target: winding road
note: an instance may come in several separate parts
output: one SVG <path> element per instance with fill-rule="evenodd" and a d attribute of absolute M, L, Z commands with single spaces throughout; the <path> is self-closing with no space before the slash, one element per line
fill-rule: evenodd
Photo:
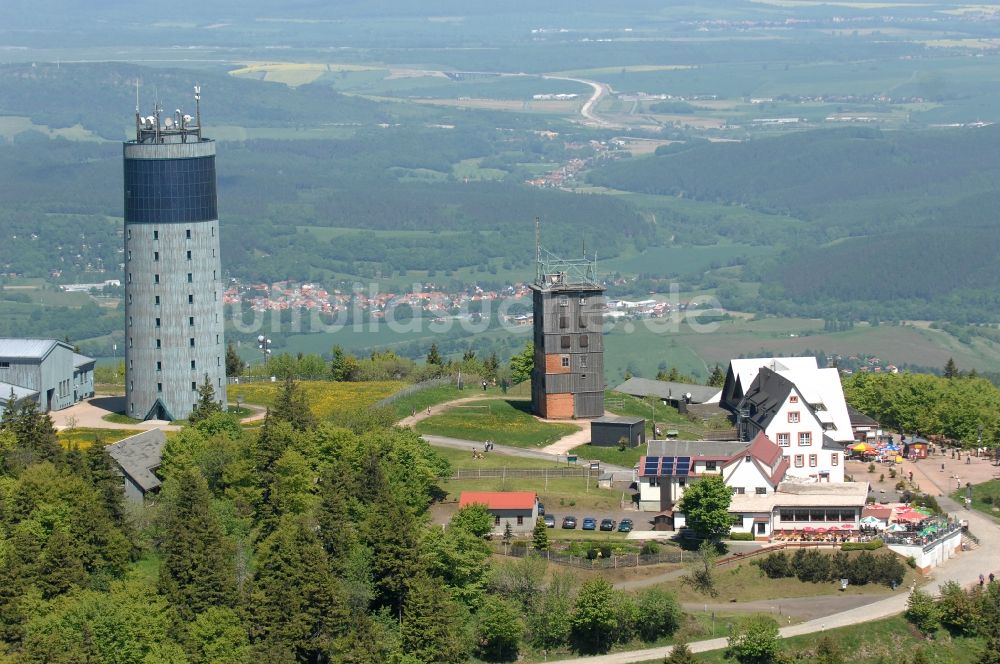
<path fill-rule="evenodd" d="M 548 80 L 559 80 L 575 82 L 585 85 L 590 86 L 594 91 L 590 98 L 584 103 L 580 110 L 580 114 L 584 119 L 584 124 L 589 124 L 600 127 L 607 128 L 623 128 L 623 125 L 612 123 L 598 116 L 594 111 L 597 105 L 604 96 L 610 94 L 610 86 L 600 82 L 581 78 L 552 75 L 542 75 L 542 78 Z"/>

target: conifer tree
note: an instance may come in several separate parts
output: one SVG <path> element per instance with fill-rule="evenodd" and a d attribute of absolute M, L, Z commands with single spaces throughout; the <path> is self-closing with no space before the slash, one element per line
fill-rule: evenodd
<path fill-rule="evenodd" d="M 341 585 L 331 573 L 327 556 L 314 530 L 314 525 L 303 515 L 289 515 L 281 520 L 276 529 L 262 543 L 258 551 L 253 587 L 249 599 L 249 612 L 252 617 L 252 638 L 268 647 L 294 652 L 298 661 L 318 661 L 337 639 L 346 633 L 350 617 L 347 612 Z"/>
<path fill-rule="evenodd" d="M 432 342 L 432 343 L 426 357 L 426 364 L 432 366 L 441 367 L 443 364 L 443 360 L 439 352 L 436 342 Z"/>
<path fill-rule="evenodd" d="M 342 576 L 348 557 L 356 542 L 356 538 L 348 509 L 348 501 L 336 471 L 331 467 L 320 480 L 320 501 L 317 512 L 318 537 L 329 558 L 331 570 L 338 576 Z"/>
<path fill-rule="evenodd" d="M 85 571 L 76 551 L 76 547 L 73 541 L 62 528 L 55 528 L 50 535 L 38 562 L 37 583 L 44 598 L 49 599 L 62 594 L 74 587 L 82 585 L 86 577 Z"/>
<path fill-rule="evenodd" d="M 276 420 L 287 422 L 297 431 L 308 431 L 316 428 L 317 422 L 315 417 L 309 407 L 303 391 L 290 372 L 285 377 L 283 385 L 271 414 Z"/>
<path fill-rule="evenodd" d="M 160 547 L 163 555 L 158 588 L 170 601 L 184 620 L 191 620 L 197 614 L 213 606 L 233 606 L 235 602 L 235 575 L 228 544 L 225 540 L 220 523 L 211 509 L 211 497 L 205 479 L 194 468 L 187 468 L 180 473 L 172 490 L 167 492 L 169 496 L 166 507 L 165 537 Z"/>
<path fill-rule="evenodd" d="M 550 547 L 548 532 L 548 530 L 543 517 L 537 517 L 533 532 L 533 548 L 537 551 L 547 551 Z"/>
<path fill-rule="evenodd" d="M 381 491 L 371 505 L 363 528 L 364 542 L 371 551 L 371 569 L 377 606 L 388 607 L 394 615 L 398 615 L 407 592 L 407 584 L 422 568 L 418 555 L 418 532 L 417 521 L 404 502 L 395 497 L 389 488 Z"/>
<path fill-rule="evenodd" d="M 207 372 L 204 376 L 204 381 L 198 390 L 199 397 L 197 402 L 188 419 L 190 423 L 195 424 L 208 418 L 216 413 L 222 412 L 222 408 L 216 399 L 215 391 Z"/>
<path fill-rule="evenodd" d="M 348 380 L 346 355 L 342 347 L 336 344 L 332 351 L 332 358 L 330 367 L 332 380 L 337 381 L 344 381 Z"/>
<path fill-rule="evenodd" d="M 83 457 L 90 480 L 108 514 L 116 525 L 120 527 L 125 524 L 125 511 L 124 494 L 120 475 L 116 472 L 114 461 L 108 453 L 99 434 L 92 445 L 85 450 Z"/>
<path fill-rule="evenodd" d="M 245 368 L 245 363 L 237 352 L 233 344 L 229 343 L 227 346 L 225 363 L 226 361 L 226 373 L 227 377 L 236 377 L 241 375 Z"/>
<path fill-rule="evenodd" d="M 958 368 L 957 365 L 952 357 L 949 357 L 944 368 L 943 374 L 945 378 L 952 379 L 960 377 L 961 373 Z"/>
<path fill-rule="evenodd" d="M 707 385 L 713 387 L 723 387 L 725 383 L 726 374 L 721 368 L 719 364 L 716 364 L 709 377 Z"/>
<path fill-rule="evenodd" d="M 409 580 L 409 587 L 402 613 L 401 632 L 403 651 L 422 662 L 448 664 L 463 660 L 463 646 L 459 630 L 461 622 L 457 605 L 439 579 L 420 573 Z"/>

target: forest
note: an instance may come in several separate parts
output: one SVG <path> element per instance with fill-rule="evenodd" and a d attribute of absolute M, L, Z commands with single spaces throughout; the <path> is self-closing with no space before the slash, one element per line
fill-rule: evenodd
<path fill-rule="evenodd" d="M 943 436 L 968 446 L 975 446 L 981 441 L 989 445 L 1000 440 L 1000 388 L 984 378 L 978 377 L 974 370 L 963 374 L 950 363 L 943 376 L 909 373 L 857 373 L 844 381 L 845 397 L 851 405 L 875 418 L 883 427 L 901 432 Z"/>
<path fill-rule="evenodd" d="M 547 571 L 543 558 L 491 563 L 492 516 L 481 505 L 460 509 L 445 528 L 432 524 L 428 507 L 444 495 L 440 485 L 450 465 L 412 431 L 377 426 L 371 417 L 345 416 L 343 420 L 316 421 L 298 385 L 289 378 L 259 430 L 247 432 L 232 415 L 219 412 L 208 385 L 188 427 L 169 439 L 163 451 L 161 492 L 142 506 L 124 503 L 120 480 L 103 445 L 62 450 L 48 418 L 30 406 L 8 410 L 0 424 L 0 499 L 4 555 L 0 562 L 0 639 L 14 662 L 78 663 L 83 661 L 236 663 L 245 661 L 428 664 L 478 660 L 510 661 L 533 647 L 554 652 L 602 653 L 618 642 L 655 641 L 676 631 L 683 618 L 675 596 L 653 588 L 634 594 L 615 590 L 601 577 L 579 584 L 574 574 Z"/>
<path fill-rule="evenodd" d="M 706 201 L 750 209 L 787 220 L 786 228 L 771 227 L 769 244 L 781 250 L 775 257 L 752 262 L 742 279 L 763 283 L 757 296 L 738 296 L 734 290 L 722 290 L 723 305 L 771 313 L 814 316 L 837 306 L 858 317 L 954 319 L 963 322 L 996 322 L 1000 258 L 992 249 L 997 232 L 995 183 L 1000 171 L 990 155 L 1000 142 L 1000 127 L 990 127 L 917 132 L 887 132 L 866 128 L 811 131 L 734 143 L 696 142 L 659 148 L 655 156 L 604 165 L 590 173 L 592 183 L 618 189 Z M 743 233 L 753 242 L 762 242 L 754 220 L 750 218 Z"/>

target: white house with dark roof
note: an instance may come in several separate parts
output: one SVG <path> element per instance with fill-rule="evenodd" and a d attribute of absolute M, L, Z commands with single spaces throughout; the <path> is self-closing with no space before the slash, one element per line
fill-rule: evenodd
<path fill-rule="evenodd" d="M 836 370 L 805 369 L 808 359 L 815 368 L 815 358 L 781 358 L 781 362 L 768 359 L 768 366 L 759 366 L 753 370 L 742 371 L 741 366 L 746 360 L 734 361 L 730 367 L 721 403 L 734 414 L 739 438 L 749 442 L 761 432 L 777 444 L 788 459 L 790 476 L 826 482 L 844 482 L 844 448 L 854 437 Z M 781 363 L 788 359 L 800 360 L 790 368 Z"/>
<path fill-rule="evenodd" d="M 124 479 L 124 488 L 126 499 L 141 503 L 147 494 L 158 490 L 162 482 L 154 471 L 161 465 L 162 451 L 166 441 L 165 433 L 160 429 L 152 429 L 124 439 L 106 447 L 109 454 L 116 463 Z"/>
<path fill-rule="evenodd" d="M 49 339 L 2 338 L 0 342 L 0 415 L 4 410 L 12 394 L 17 405 L 27 400 L 35 400 L 40 411 L 45 412 L 64 409 L 85 398 L 93 396 L 93 388 L 95 360 L 74 352 L 73 347 L 65 342 Z"/>

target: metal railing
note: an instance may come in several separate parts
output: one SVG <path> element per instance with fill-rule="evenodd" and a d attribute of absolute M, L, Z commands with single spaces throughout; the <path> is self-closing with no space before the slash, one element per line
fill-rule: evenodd
<path fill-rule="evenodd" d="M 599 556 L 592 558 L 585 556 L 547 551 L 536 551 L 524 546 L 507 546 L 505 551 L 503 546 L 497 550 L 497 554 L 521 558 L 531 555 L 537 555 L 553 563 L 583 569 L 609 569 L 628 568 L 668 563 L 691 563 L 699 558 L 699 554 L 679 549 L 653 554 L 630 553 L 605 557 Z"/>
<path fill-rule="evenodd" d="M 446 376 L 427 380 L 406 387 L 376 403 L 374 407 L 386 407 L 403 398 L 418 392 L 434 387 L 452 384 L 455 379 L 450 376 Z"/>
<path fill-rule="evenodd" d="M 478 468 L 464 468 L 454 469 L 450 479 L 455 480 L 489 479 L 506 478 L 542 478 L 540 479 L 571 477 L 586 477 L 590 475 L 589 467 L 569 467 L 567 468 L 535 469 Z"/>

